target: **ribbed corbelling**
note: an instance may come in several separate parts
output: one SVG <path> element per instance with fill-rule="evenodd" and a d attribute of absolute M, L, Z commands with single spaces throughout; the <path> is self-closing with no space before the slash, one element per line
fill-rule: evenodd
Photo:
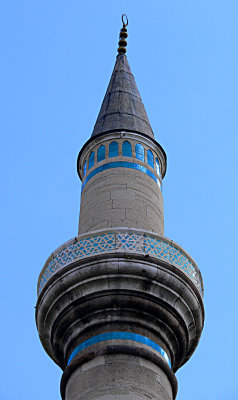
<path fill-rule="evenodd" d="M 113 330 L 132 331 L 153 339 L 168 353 L 174 371 L 187 361 L 195 349 L 199 340 L 203 326 L 203 304 L 200 294 L 188 278 L 168 264 L 149 257 L 122 254 L 112 257 L 96 256 L 92 259 L 69 264 L 66 268 L 58 272 L 47 284 L 39 297 L 36 309 L 36 319 L 40 338 L 45 349 L 52 359 L 64 369 L 67 365 L 68 357 L 78 344 L 93 335 Z"/>

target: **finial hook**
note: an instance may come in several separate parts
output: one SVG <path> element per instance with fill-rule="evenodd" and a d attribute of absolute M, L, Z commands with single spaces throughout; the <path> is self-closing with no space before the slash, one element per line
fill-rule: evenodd
<path fill-rule="evenodd" d="M 128 22 L 128 18 L 126 14 L 123 14 L 122 16 L 122 20 L 123 26 L 120 32 L 119 39 L 119 43 L 118 41 L 119 46 L 118 51 L 119 54 L 125 54 L 127 50 L 126 49 L 127 43 L 126 39 L 128 36 L 126 26 L 127 28 Z"/>
<path fill-rule="evenodd" d="M 128 18 L 126 14 L 122 14 L 122 19 L 123 27 L 126 28 L 124 27 L 128 26 Z"/>

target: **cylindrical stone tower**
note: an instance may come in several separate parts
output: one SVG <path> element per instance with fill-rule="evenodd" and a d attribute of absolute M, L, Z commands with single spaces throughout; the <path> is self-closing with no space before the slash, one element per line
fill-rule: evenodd
<path fill-rule="evenodd" d="M 188 360 L 197 346 L 203 327 L 204 318 L 202 277 L 193 259 L 178 245 L 164 236 L 162 181 L 166 171 L 166 153 L 156 141 L 126 56 L 127 25 L 124 18 L 120 36 L 118 53 L 112 76 L 91 137 L 79 152 L 77 168 L 82 184 L 82 189 L 78 236 L 67 242 L 50 255 L 40 275 L 38 285 L 38 299 L 36 309 L 36 321 L 40 338 L 46 352 L 63 370 L 61 385 L 62 400 L 170 400 L 176 398 L 177 384 L 174 372 Z"/>

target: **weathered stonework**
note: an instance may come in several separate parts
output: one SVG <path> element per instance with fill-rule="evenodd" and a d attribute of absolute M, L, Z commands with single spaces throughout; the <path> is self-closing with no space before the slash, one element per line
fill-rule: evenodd
<path fill-rule="evenodd" d="M 62 392 L 66 400 L 89 400 L 98 399 L 133 400 L 147 400 L 149 399 L 158 400 L 162 399 L 167 400 L 172 400 L 174 395 L 173 390 L 176 390 L 166 374 L 160 366 L 144 358 L 136 356 L 124 354 L 109 355 L 99 356 L 76 369 L 70 377 L 65 388 L 62 386 Z M 80 393 L 77 389 L 80 381 Z M 132 386 L 132 381 L 135 384 Z"/>
<path fill-rule="evenodd" d="M 161 191 L 154 181 L 147 182 L 141 172 L 137 171 L 133 171 L 133 175 L 129 173 L 127 168 L 122 168 L 118 171 L 105 171 L 97 175 L 90 180 L 85 187 L 81 195 L 81 208 L 79 224 L 79 234 L 85 233 L 93 230 L 100 229 L 98 225 L 104 223 L 104 227 L 123 227 L 143 229 L 164 234 L 163 209 L 163 201 Z"/>

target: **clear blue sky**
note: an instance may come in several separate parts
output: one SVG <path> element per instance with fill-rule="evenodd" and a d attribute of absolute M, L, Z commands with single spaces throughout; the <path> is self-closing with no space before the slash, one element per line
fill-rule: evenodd
<path fill-rule="evenodd" d="M 37 278 L 46 259 L 55 248 L 77 234 L 77 228 L 80 199 L 80 182 L 76 173 L 76 160 L 78 151 L 91 134 L 115 61 L 121 14 L 127 12 L 129 20 L 128 58 L 157 139 L 164 148 L 168 157 L 168 168 L 164 183 L 165 234 L 185 248 L 196 261 L 204 277 L 206 321 L 202 339 L 193 357 L 177 374 L 179 385 L 177 400 L 238 400 L 236 360 L 238 356 L 237 335 L 238 326 L 237 311 L 237 256 L 238 194 L 237 185 L 238 127 L 237 104 L 238 82 L 238 0 L 165 0 L 130 0 L 126 1 L 94 0 L 40 0 L 2 0 L 0 4 L 0 58 L 1 96 L 0 100 L 1 156 L 1 245 L 1 378 L 0 399 L 5 400 L 27 400 L 60 399 L 59 386 L 61 371 L 45 353 L 38 338 L 34 320 Z"/>

